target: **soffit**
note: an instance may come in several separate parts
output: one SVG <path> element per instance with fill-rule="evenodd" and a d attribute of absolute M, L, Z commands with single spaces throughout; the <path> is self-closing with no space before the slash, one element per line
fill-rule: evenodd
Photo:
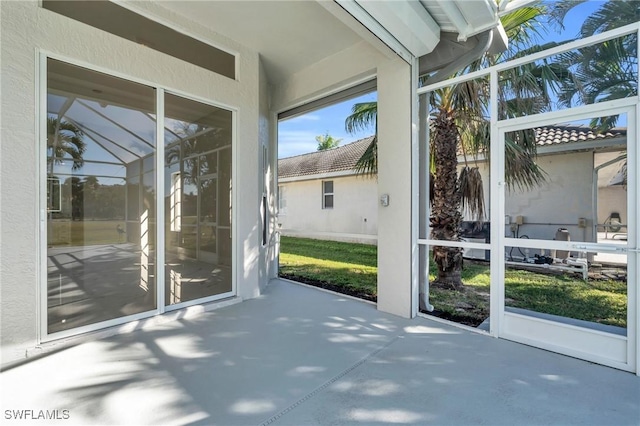
<path fill-rule="evenodd" d="M 475 35 L 495 27 L 499 23 L 498 15 L 498 11 L 495 3 L 491 1 L 477 0 L 473 1 L 463 0 L 420 0 L 420 2 L 438 24 L 442 32 L 451 32 L 459 34 L 459 39 L 464 40 L 468 37 Z"/>
<path fill-rule="evenodd" d="M 231 39 L 260 54 L 269 81 L 274 84 L 282 82 L 290 76 L 314 63 L 354 45 L 363 40 L 354 31 L 314 1 L 226 1 L 191 1 L 187 2 L 175 1 L 163 1 L 159 5 Z"/>
<path fill-rule="evenodd" d="M 279 84 L 294 74 L 323 59 L 355 45 L 363 39 L 387 55 L 392 51 L 398 54 L 408 61 L 413 57 L 420 57 L 434 52 L 439 59 L 430 60 L 439 68 L 447 64 L 441 64 L 439 49 L 448 52 L 455 50 L 454 58 L 468 50 L 478 42 L 474 36 L 500 25 L 497 8 L 493 0 L 347 0 L 281 1 L 265 0 L 223 1 L 162 1 L 160 6 L 234 40 L 252 50 L 259 53 L 269 80 L 273 84 Z M 440 44 L 441 38 L 448 40 Z"/>
<path fill-rule="evenodd" d="M 335 0 L 339 4 L 405 60 L 410 61 L 412 57 L 420 57 L 432 53 L 439 45 L 441 33 L 455 33 L 458 42 L 464 43 L 468 38 L 500 26 L 497 7 L 493 0 L 393 0 Z"/>

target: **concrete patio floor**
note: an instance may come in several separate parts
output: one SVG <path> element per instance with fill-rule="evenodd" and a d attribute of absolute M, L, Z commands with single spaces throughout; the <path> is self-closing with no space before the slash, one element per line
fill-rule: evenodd
<path fill-rule="evenodd" d="M 350 425 L 382 424 L 537 425 L 611 425 L 640 424 L 640 379 L 635 375 L 510 342 L 493 338 L 421 318 L 407 320 L 378 312 L 374 305 L 278 280 L 273 280 L 263 297 L 184 319 L 75 346 L 10 369 L 0 374 L 2 423 L 10 424 L 6 410 L 68 410 L 69 418 L 53 424 L 87 424 Z M 13 424 L 47 424 L 51 422 L 21 420 Z"/>

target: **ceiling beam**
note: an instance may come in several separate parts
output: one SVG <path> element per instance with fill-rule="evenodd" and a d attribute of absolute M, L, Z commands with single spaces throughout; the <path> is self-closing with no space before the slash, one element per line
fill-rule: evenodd
<path fill-rule="evenodd" d="M 418 57 L 430 53 L 436 47 L 440 40 L 440 27 L 420 2 L 416 1 L 398 1 L 392 2 L 356 0 L 356 3 L 380 24 L 414 56 Z"/>
<path fill-rule="evenodd" d="M 414 55 L 386 28 L 372 16 L 354 0 L 335 0 L 342 8 L 350 14 L 387 46 L 408 63 L 412 62 Z"/>

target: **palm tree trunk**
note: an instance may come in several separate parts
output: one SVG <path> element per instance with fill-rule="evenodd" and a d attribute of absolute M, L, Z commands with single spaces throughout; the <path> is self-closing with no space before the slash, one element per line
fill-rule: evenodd
<path fill-rule="evenodd" d="M 461 222 L 460 204 L 461 200 L 457 176 L 457 157 L 458 133 L 452 111 L 442 107 L 433 122 L 433 139 L 435 155 L 435 178 L 433 192 L 432 214 L 430 221 L 432 227 L 431 236 L 434 240 L 458 241 Z M 463 285 L 461 279 L 461 275 L 463 263 L 461 248 L 451 247 L 433 246 L 433 258 L 438 267 L 438 275 L 436 280 L 433 284 L 444 288 L 461 289 Z"/>

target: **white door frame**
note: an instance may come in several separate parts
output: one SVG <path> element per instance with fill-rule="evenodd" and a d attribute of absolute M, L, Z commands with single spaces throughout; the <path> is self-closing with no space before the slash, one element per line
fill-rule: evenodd
<path fill-rule="evenodd" d="M 638 297 L 636 288 L 638 283 L 638 240 L 637 225 L 638 221 L 637 194 L 638 183 L 637 168 L 638 153 L 637 146 L 637 98 L 629 98 L 599 104 L 497 122 L 495 128 L 498 143 L 492 145 L 492 175 L 500 178 L 491 180 L 492 209 L 491 213 L 492 231 L 492 252 L 491 275 L 492 295 L 496 293 L 497 304 L 491 306 L 492 319 L 496 314 L 497 336 L 632 372 L 637 372 L 637 327 Z M 627 113 L 627 126 L 628 188 L 627 193 L 628 241 L 626 246 L 596 243 L 509 238 L 505 236 L 505 185 L 504 178 L 505 160 L 504 151 L 505 133 L 564 122 Z M 535 248 L 541 247 L 559 250 L 622 253 L 627 254 L 628 270 L 627 336 L 622 336 L 507 311 L 505 307 L 505 246 Z"/>
<path fill-rule="evenodd" d="M 164 190 L 164 124 L 165 94 L 169 94 L 232 112 L 231 141 L 232 156 L 231 161 L 232 167 L 231 178 L 233 182 L 237 182 L 238 170 L 237 143 L 239 108 L 179 90 L 168 88 L 158 83 L 138 78 L 110 69 L 43 49 L 39 49 L 36 53 L 37 58 L 38 98 L 37 102 L 38 112 L 37 117 L 39 141 L 38 149 L 39 211 L 40 220 L 39 239 L 41 243 L 39 248 L 38 321 L 38 345 L 87 333 L 118 326 L 128 329 L 126 324 L 144 320 L 173 311 L 217 301 L 237 295 L 237 266 L 238 252 L 242 247 L 237 241 L 237 210 L 232 208 L 230 230 L 232 237 L 231 251 L 232 289 L 228 292 L 167 306 L 164 294 L 165 285 L 165 276 L 164 267 L 160 266 L 165 264 L 165 230 L 164 225 L 156 227 L 156 241 L 163 243 L 156 245 L 156 307 L 147 311 L 106 320 L 52 333 L 48 332 L 47 232 L 46 197 L 47 191 L 46 156 L 46 128 L 48 85 L 47 80 L 47 60 L 52 59 L 153 88 L 156 93 L 156 137 L 155 166 L 156 170 L 155 183 L 158 193 L 162 194 Z M 165 218 L 163 197 L 156 196 L 156 224 L 165 224 Z M 233 190 L 231 196 L 231 206 L 238 206 L 238 191 Z"/>

